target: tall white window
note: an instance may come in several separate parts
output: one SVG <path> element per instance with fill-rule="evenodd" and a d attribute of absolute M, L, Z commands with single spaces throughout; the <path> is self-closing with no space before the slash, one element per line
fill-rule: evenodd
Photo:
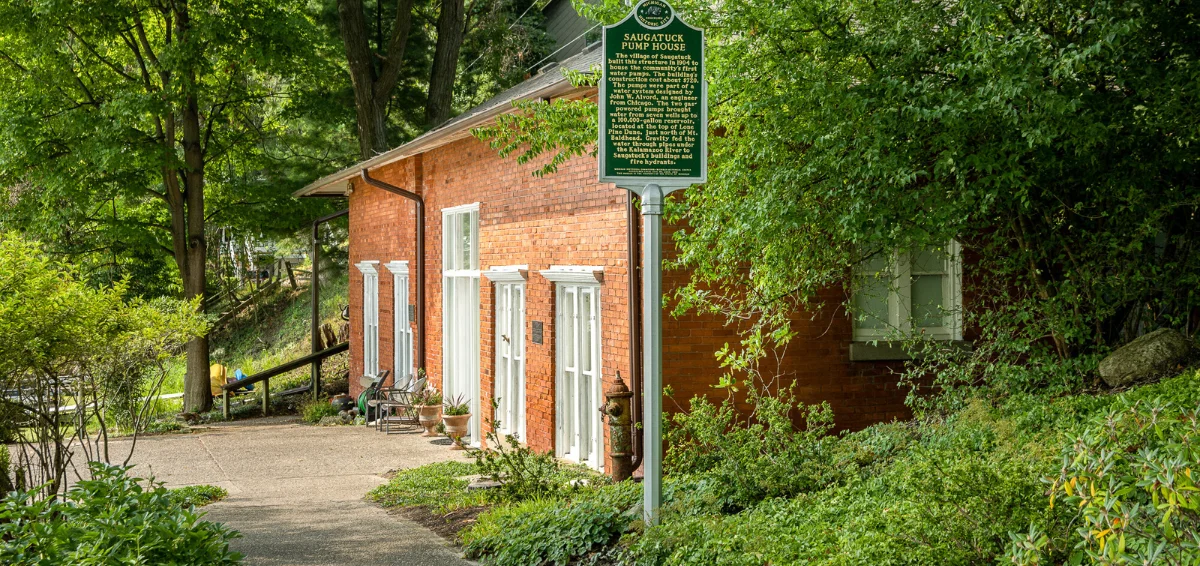
<path fill-rule="evenodd" d="M 363 310 L 362 314 L 363 328 L 363 352 L 364 374 L 375 376 L 379 373 L 378 343 L 379 338 L 378 321 L 378 261 L 364 261 L 355 265 L 363 275 Z"/>
<path fill-rule="evenodd" d="M 443 335 L 442 339 L 443 361 L 443 386 L 445 398 L 450 401 L 460 396 L 471 401 L 470 442 L 478 446 L 480 438 L 479 369 L 480 347 L 479 341 L 480 309 L 479 285 L 480 279 L 478 251 L 478 203 L 470 205 L 443 209 Z"/>
<path fill-rule="evenodd" d="M 856 271 L 853 290 L 855 340 L 868 341 L 913 337 L 940 340 L 962 340 L 961 249 L 957 242 L 952 241 L 944 246 L 876 255 L 865 260 Z"/>
<path fill-rule="evenodd" d="M 556 446 L 558 456 L 603 470 L 603 434 L 601 426 L 601 339 L 599 285 L 602 273 L 599 268 L 553 266 L 541 274 L 556 283 L 556 425 Z"/>
<path fill-rule="evenodd" d="M 414 372 L 413 335 L 408 307 L 409 289 L 409 270 L 407 261 L 393 261 L 384 265 L 393 275 L 393 296 L 394 326 L 393 339 L 395 383 L 401 386 L 411 384 Z"/>
<path fill-rule="evenodd" d="M 493 267 L 482 274 L 495 283 L 495 397 L 497 405 L 495 418 L 499 421 L 499 435 L 512 435 L 520 439 L 525 439 L 525 304 L 527 265 Z"/>

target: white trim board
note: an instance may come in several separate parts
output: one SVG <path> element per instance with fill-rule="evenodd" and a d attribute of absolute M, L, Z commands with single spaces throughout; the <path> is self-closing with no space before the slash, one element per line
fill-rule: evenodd
<path fill-rule="evenodd" d="M 383 265 L 392 273 L 396 275 L 407 274 L 409 273 L 408 261 L 404 260 L 405 261 L 391 261 Z"/>
<path fill-rule="evenodd" d="M 506 266 L 493 266 L 487 270 L 480 272 L 482 276 L 487 278 L 494 283 L 519 283 L 528 281 L 528 265 L 510 265 Z"/>
<path fill-rule="evenodd" d="M 354 265 L 360 270 L 361 273 L 375 275 L 378 273 L 376 268 L 380 262 L 377 260 L 369 260 L 360 262 Z"/>
<path fill-rule="evenodd" d="M 539 271 L 544 278 L 554 283 L 599 284 L 603 283 L 603 278 L 604 266 L 567 266 L 553 265 L 548 269 Z"/>
<path fill-rule="evenodd" d="M 441 209 L 442 214 L 451 214 L 467 212 L 478 211 L 480 207 L 480 202 L 474 202 L 474 203 L 452 206 Z"/>

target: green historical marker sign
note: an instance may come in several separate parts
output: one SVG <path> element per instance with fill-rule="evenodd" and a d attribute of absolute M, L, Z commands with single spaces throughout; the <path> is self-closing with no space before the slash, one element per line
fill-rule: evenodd
<path fill-rule="evenodd" d="M 681 21 L 664 0 L 641 0 L 626 19 L 603 30 L 604 71 L 600 89 L 599 160 L 599 180 L 638 191 L 647 184 L 656 184 L 664 188 L 677 188 L 707 181 L 707 90 L 704 78 L 704 33 Z"/>

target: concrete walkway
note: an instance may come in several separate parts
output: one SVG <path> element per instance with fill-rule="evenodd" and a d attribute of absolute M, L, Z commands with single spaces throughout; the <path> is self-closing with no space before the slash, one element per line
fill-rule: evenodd
<path fill-rule="evenodd" d="M 386 471 L 464 457 L 415 433 L 386 435 L 364 426 L 319 427 L 300 424 L 296 417 L 281 417 L 219 424 L 195 433 L 140 438 L 132 461 L 137 465 L 133 472 L 142 475 L 151 474 L 171 487 L 198 484 L 218 485 L 229 491 L 228 499 L 205 507 L 209 520 L 222 522 L 244 534 L 231 545 L 246 556 L 247 565 L 318 565 L 351 564 L 358 566 L 404 564 L 437 566 L 468 564 L 459 553 L 433 532 L 407 519 L 388 513 L 363 499 L 364 493 L 383 482 Z M 128 441 L 115 441 L 113 447 L 117 453 L 126 453 Z"/>

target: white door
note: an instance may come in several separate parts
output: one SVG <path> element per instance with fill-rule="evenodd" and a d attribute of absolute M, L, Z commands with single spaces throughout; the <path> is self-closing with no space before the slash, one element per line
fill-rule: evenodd
<path fill-rule="evenodd" d="M 556 291 L 558 312 L 556 349 L 558 353 L 557 406 L 558 456 L 585 464 L 598 469 L 602 469 L 602 434 L 600 426 L 600 348 L 598 286 L 559 284 Z"/>
<path fill-rule="evenodd" d="M 519 439 L 525 440 L 525 354 L 524 339 L 525 317 L 525 285 L 521 283 L 496 283 L 496 372 L 495 395 L 498 404 L 496 418 L 500 421 L 499 434 L 512 435 Z"/>
<path fill-rule="evenodd" d="M 461 399 L 470 403 L 469 442 L 477 447 L 480 443 L 479 365 L 480 351 L 480 308 L 479 291 L 480 273 L 478 269 L 478 205 L 443 209 L 443 394 L 447 401 Z"/>

